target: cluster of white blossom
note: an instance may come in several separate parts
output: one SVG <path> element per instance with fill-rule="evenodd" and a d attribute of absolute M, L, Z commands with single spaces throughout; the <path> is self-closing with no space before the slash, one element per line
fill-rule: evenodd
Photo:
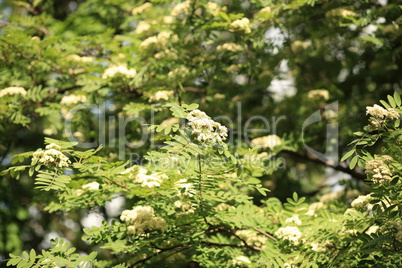
<path fill-rule="evenodd" d="M 372 206 L 372 205 L 368 203 L 374 198 L 369 195 L 359 195 L 356 199 L 352 201 L 351 206 L 353 208 L 361 210 L 367 210 L 367 209 L 371 210 Z"/>
<path fill-rule="evenodd" d="M 320 202 L 325 203 L 329 203 L 339 199 L 343 197 L 346 199 L 353 199 L 360 195 L 360 192 L 357 190 L 350 190 L 346 191 L 342 190 L 341 191 L 328 193 L 329 194 L 325 194 L 320 198 Z"/>
<path fill-rule="evenodd" d="M 175 183 L 175 187 L 178 189 L 178 195 L 181 196 L 194 196 L 195 194 L 195 188 L 193 184 L 188 182 L 186 179 L 181 179 Z"/>
<path fill-rule="evenodd" d="M 301 225 L 302 223 L 302 222 L 297 214 L 291 217 L 292 218 L 287 218 L 285 221 L 285 223 L 288 223 L 296 225 Z"/>
<path fill-rule="evenodd" d="M 9 88 L 2 89 L 0 92 L 0 97 L 2 97 L 6 95 L 15 95 L 17 94 L 22 95 L 26 95 L 27 92 L 26 91 L 23 87 L 7 87 Z"/>
<path fill-rule="evenodd" d="M 192 129 L 192 134 L 197 134 L 197 140 L 201 142 L 206 142 L 219 143 L 226 139 L 227 135 L 228 136 L 226 127 L 221 125 L 220 123 L 216 122 L 208 117 L 205 112 L 195 109 L 188 114 L 187 118 L 189 121 L 189 125 Z"/>
<path fill-rule="evenodd" d="M 170 31 L 164 31 L 157 34 L 159 35 L 149 37 L 143 41 L 140 45 L 140 47 L 146 49 L 152 47 L 158 47 L 156 48 L 164 47 L 168 45 L 168 43 L 172 42 L 173 43 L 178 41 L 178 37 L 177 35 Z"/>
<path fill-rule="evenodd" d="M 230 26 L 229 25 L 231 31 L 244 31 L 246 34 L 251 33 L 250 22 L 248 18 L 241 18 L 243 19 L 236 20 L 231 23 Z"/>
<path fill-rule="evenodd" d="M 79 103 L 83 103 L 87 101 L 87 100 L 86 96 L 82 95 L 75 95 L 71 94 L 73 95 L 64 96 L 60 102 L 60 104 L 69 106 L 78 104 Z"/>
<path fill-rule="evenodd" d="M 291 48 L 294 53 L 299 52 L 308 48 L 311 46 L 311 43 L 307 42 L 299 41 L 301 40 L 297 40 L 293 42 L 292 41 Z M 311 92 L 310 90 L 309 94 Z M 310 99 L 310 96 L 309 97 Z"/>
<path fill-rule="evenodd" d="M 207 10 L 210 14 L 214 16 L 218 16 L 220 11 L 226 11 L 227 8 L 225 7 L 223 7 L 218 4 L 214 2 L 207 2 L 206 6 Z"/>
<path fill-rule="evenodd" d="M 45 164 L 52 163 L 56 164 L 57 167 L 68 167 L 70 162 L 70 161 L 67 156 L 65 156 L 61 151 L 60 152 L 61 148 L 58 144 L 50 143 L 52 144 L 47 145 L 45 150 L 40 149 L 33 153 L 33 157 L 30 165 L 34 165 L 38 163 Z"/>
<path fill-rule="evenodd" d="M 321 209 L 325 208 L 327 207 L 323 204 L 325 203 L 319 202 L 314 202 L 309 205 L 309 209 L 308 210 L 305 214 L 311 216 L 312 216 L 316 215 L 316 211 L 320 210 Z"/>
<path fill-rule="evenodd" d="M 328 90 L 322 89 L 316 89 L 318 90 L 313 90 L 309 91 L 307 96 L 308 96 L 309 99 L 321 99 L 328 100 L 329 98 L 329 94 Z"/>
<path fill-rule="evenodd" d="M 94 61 L 94 58 L 93 57 L 81 56 L 74 54 L 67 56 L 67 60 L 74 61 L 78 62 L 89 63 Z"/>
<path fill-rule="evenodd" d="M 252 263 L 248 257 L 244 256 L 239 256 L 235 258 L 236 259 L 231 260 L 231 263 L 237 267 L 244 267 L 245 265 L 247 266 L 251 264 L 252 264 Z"/>
<path fill-rule="evenodd" d="M 186 78 L 190 73 L 190 72 L 186 67 L 182 66 L 179 67 L 174 69 L 168 73 L 168 78 L 175 81 L 176 80 Z"/>
<path fill-rule="evenodd" d="M 174 93 L 173 91 L 161 90 L 163 91 L 158 91 L 155 93 L 151 95 L 149 95 L 149 102 L 163 100 L 169 100 L 169 99 Z"/>
<path fill-rule="evenodd" d="M 193 204 L 189 201 L 182 201 L 184 202 L 177 200 L 179 201 L 175 201 L 174 204 L 177 208 L 179 208 L 186 214 L 190 213 L 194 213 L 195 209 L 194 211 Z"/>
<path fill-rule="evenodd" d="M 216 51 L 219 52 L 223 52 L 228 51 L 235 52 L 243 50 L 241 49 L 243 48 L 239 45 L 232 42 L 228 43 L 225 43 L 216 47 Z"/>
<path fill-rule="evenodd" d="M 142 22 L 139 22 L 136 28 L 136 33 L 139 34 L 146 32 L 150 30 L 151 26 L 150 24 L 144 21 L 140 21 Z"/>
<path fill-rule="evenodd" d="M 172 11 L 171 10 L 171 15 L 175 17 L 180 16 L 187 16 L 190 14 L 191 10 L 191 5 L 190 1 L 186 1 L 181 3 L 180 3 L 174 7 Z"/>
<path fill-rule="evenodd" d="M 174 49 L 166 49 L 163 51 L 158 52 L 153 56 L 157 59 L 161 59 L 165 58 L 172 59 L 177 59 L 179 58 L 178 53 L 178 51 Z"/>
<path fill-rule="evenodd" d="M 249 245 L 252 245 L 258 247 L 263 248 L 267 245 L 266 244 L 268 238 L 266 236 L 260 235 L 255 231 L 253 230 L 239 230 L 234 233 L 243 240 Z"/>
<path fill-rule="evenodd" d="M 132 69 L 127 69 L 127 65 L 125 64 L 120 64 L 116 65 L 112 65 L 105 70 L 103 75 L 103 79 L 112 78 L 119 75 L 122 76 L 126 76 L 124 77 L 130 78 L 134 77 L 136 74 L 136 70 Z"/>
<path fill-rule="evenodd" d="M 282 227 L 278 229 L 275 233 L 275 234 L 278 238 L 288 240 L 292 242 L 293 244 L 298 245 L 300 242 L 300 238 L 302 237 L 302 233 L 300 231 L 297 227 L 289 226 L 285 226 L 287 227 Z"/>
<path fill-rule="evenodd" d="M 318 243 L 314 243 L 314 242 L 310 244 L 313 251 L 318 252 L 322 252 L 327 250 L 327 247 L 324 245 Z"/>
<path fill-rule="evenodd" d="M 142 5 L 137 7 L 132 10 L 132 15 L 137 15 L 143 13 L 147 8 L 152 7 L 152 3 L 148 2 L 147 2 Z"/>
<path fill-rule="evenodd" d="M 328 17 L 353 17 L 358 16 L 355 12 L 348 10 L 340 8 L 336 8 L 327 12 L 326 15 Z"/>
<path fill-rule="evenodd" d="M 394 109 L 392 108 L 386 109 L 376 104 L 373 106 L 367 106 L 366 109 L 366 114 L 371 116 L 369 120 L 372 126 L 377 127 L 378 127 L 382 126 L 385 121 L 383 120 L 390 119 L 388 120 L 398 119 L 400 116 L 398 112 Z"/>
<path fill-rule="evenodd" d="M 267 13 L 267 14 L 271 13 L 271 8 L 272 7 L 268 6 L 264 8 L 259 11 L 259 13 Z"/>
<path fill-rule="evenodd" d="M 144 168 L 140 166 L 134 166 L 132 167 L 127 169 L 123 172 L 120 174 L 129 174 L 129 178 L 134 180 L 134 183 L 140 183 L 142 187 L 146 188 L 150 188 L 159 187 L 162 183 L 167 177 L 165 174 L 161 173 L 153 173 L 149 175 L 146 173 L 148 173 L 147 169 Z"/>
<path fill-rule="evenodd" d="M 221 203 L 219 204 L 213 208 L 217 211 L 231 210 L 235 209 L 235 207 L 231 205 L 225 203 Z"/>
<path fill-rule="evenodd" d="M 79 189 L 75 190 L 74 194 L 77 196 L 81 196 L 84 192 L 85 194 L 85 190 L 90 191 L 98 191 L 99 189 L 100 184 L 99 183 L 94 181 L 84 185 L 81 188 L 83 189 Z"/>
<path fill-rule="evenodd" d="M 387 182 L 391 182 L 393 174 L 388 166 L 392 161 L 393 163 L 393 158 L 387 155 L 383 155 L 383 156 L 376 157 L 372 160 L 368 161 L 366 164 L 366 174 L 372 175 L 371 176 L 374 183 L 382 184 Z"/>
<path fill-rule="evenodd" d="M 269 136 L 265 136 L 253 139 L 251 142 L 251 147 L 264 148 L 268 148 L 272 150 L 273 149 L 281 144 L 281 139 L 276 135 L 267 135 Z"/>
<path fill-rule="evenodd" d="M 139 235 L 143 234 L 147 231 L 157 230 L 164 231 L 167 229 L 167 223 L 163 218 L 154 216 L 154 209 L 149 206 L 138 206 L 130 210 L 124 210 L 120 217 L 121 220 L 130 224 L 127 228 L 128 233 Z"/>

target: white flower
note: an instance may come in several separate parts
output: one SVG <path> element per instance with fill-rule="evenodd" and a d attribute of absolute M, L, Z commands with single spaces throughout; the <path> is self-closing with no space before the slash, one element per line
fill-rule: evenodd
<path fill-rule="evenodd" d="M 285 223 L 289 223 L 297 225 L 301 225 L 302 223 L 303 222 L 299 219 L 298 215 L 295 215 L 290 218 L 287 218 L 285 221 Z"/>
<path fill-rule="evenodd" d="M 352 208 L 366 210 L 369 203 L 369 201 L 373 199 L 374 198 L 369 195 L 360 195 L 359 197 L 352 201 L 351 206 Z"/>
<path fill-rule="evenodd" d="M 233 264 L 238 265 L 251 264 L 251 262 L 249 258 L 245 256 L 240 256 L 236 257 L 233 261 Z"/>
<path fill-rule="evenodd" d="M 86 63 L 93 62 L 94 60 L 94 58 L 92 57 L 88 57 L 84 56 L 82 57 L 78 55 L 74 54 L 67 56 L 67 59 L 71 61 L 74 61 Z"/>
<path fill-rule="evenodd" d="M 24 88 L 20 87 L 7 87 L 9 88 L 2 89 L 0 92 L 0 97 L 2 97 L 6 95 L 15 95 L 17 94 L 22 95 L 26 95 L 26 90 Z"/>
<path fill-rule="evenodd" d="M 272 7 L 268 6 L 264 8 L 259 11 L 259 13 L 269 13 L 267 14 L 271 13 L 271 8 Z"/>
<path fill-rule="evenodd" d="M 322 252 L 326 250 L 327 248 L 324 246 L 317 243 L 311 243 L 311 247 L 313 251 L 318 252 Z"/>
<path fill-rule="evenodd" d="M 228 136 L 227 132 L 227 128 L 223 126 L 219 123 L 211 119 L 203 112 L 197 109 L 195 109 L 188 114 L 187 118 L 189 121 L 189 126 L 193 129 L 192 134 L 196 135 L 198 141 L 203 142 L 210 143 L 208 142 L 217 143 L 221 143 Z"/>
<path fill-rule="evenodd" d="M 160 33 L 156 36 L 153 36 L 149 37 L 143 41 L 140 45 L 140 47 L 146 49 L 150 47 L 161 48 L 166 46 L 171 42 L 173 43 L 178 41 L 178 36 L 174 34 L 170 31 L 165 31 Z"/>
<path fill-rule="evenodd" d="M 377 183 L 381 184 L 392 181 L 391 180 L 393 175 L 391 171 L 387 165 L 388 164 L 393 161 L 392 157 L 385 155 L 384 156 L 376 157 L 372 160 L 366 163 L 366 174 L 367 174 L 371 175 L 373 183 Z"/>
<path fill-rule="evenodd" d="M 193 184 L 188 182 L 186 179 L 181 179 L 175 183 L 175 186 L 178 190 L 178 195 L 181 196 L 194 196 L 195 194 L 195 189 Z"/>
<path fill-rule="evenodd" d="M 299 52 L 308 48 L 311 46 L 311 43 L 307 42 L 299 41 L 301 40 L 297 40 L 293 42 L 292 41 L 291 48 L 293 52 Z M 311 92 L 310 90 L 309 94 Z M 310 99 L 310 96 L 309 97 Z"/>
<path fill-rule="evenodd" d="M 222 11 L 226 10 L 226 7 L 222 7 L 216 3 L 214 2 L 207 2 L 206 7 L 209 13 L 214 16 L 218 16 L 220 11 Z"/>
<path fill-rule="evenodd" d="M 40 149 L 33 153 L 33 157 L 30 165 L 34 165 L 38 163 L 44 164 L 53 163 L 57 165 L 55 166 L 62 167 L 68 167 L 70 162 L 70 161 L 67 156 L 66 156 L 61 152 L 60 151 L 61 147 L 53 143 L 46 146 L 46 150 L 44 150 Z"/>
<path fill-rule="evenodd" d="M 69 95 L 67 96 L 63 96 L 62 100 L 61 100 L 60 104 L 69 106 L 78 104 L 79 103 L 83 103 L 87 101 L 87 100 L 86 96 L 82 95 Z"/>
<path fill-rule="evenodd" d="M 171 16 L 164 16 L 163 18 L 163 22 L 166 24 L 172 24 L 174 22 L 174 18 Z"/>
<path fill-rule="evenodd" d="M 163 218 L 154 216 L 154 209 L 149 206 L 138 206 L 131 210 L 124 210 L 120 217 L 121 220 L 132 225 L 127 227 L 128 233 L 130 233 L 138 235 L 142 234 L 147 231 L 158 230 L 164 231 L 168 228 L 166 222 Z"/>
<path fill-rule="evenodd" d="M 275 235 L 279 238 L 291 241 L 296 245 L 299 244 L 299 241 L 302 235 L 302 234 L 297 227 L 287 226 L 288 227 L 283 227 L 278 229 L 275 233 Z"/>
<path fill-rule="evenodd" d="M 246 34 L 251 33 L 250 24 L 250 22 L 248 18 L 241 18 L 243 19 L 236 20 L 231 23 L 230 26 L 229 25 L 231 31 L 244 31 Z"/>
<path fill-rule="evenodd" d="M 234 52 L 241 51 L 242 49 L 242 47 L 241 46 L 234 43 L 224 43 L 224 44 L 217 46 L 216 51 L 219 52 L 229 51 Z"/>
<path fill-rule="evenodd" d="M 358 16 L 355 12 L 340 8 L 336 8 L 331 10 L 326 13 L 326 16 L 331 17 L 353 17 Z"/>
<path fill-rule="evenodd" d="M 168 73 L 168 78 L 172 80 L 182 79 L 187 77 L 190 73 L 189 70 L 185 67 L 183 66 L 177 67 L 179 68 L 174 69 Z"/>
<path fill-rule="evenodd" d="M 365 233 L 369 235 L 377 232 L 379 228 L 379 226 L 371 226 Z"/>
<path fill-rule="evenodd" d="M 371 116 L 369 120 L 372 126 L 377 127 L 381 127 L 387 119 L 391 120 L 395 119 L 399 119 L 400 117 L 399 113 L 393 108 L 386 109 L 376 104 L 372 107 L 368 106 L 366 108 L 366 114 Z"/>
<path fill-rule="evenodd" d="M 281 143 L 281 139 L 276 135 L 270 135 L 266 136 L 253 139 L 251 142 L 251 147 L 266 148 L 270 148 L 271 150 L 280 145 Z"/>
<path fill-rule="evenodd" d="M 257 246 L 255 247 L 260 247 L 264 248 L 266 245 L 267 239 L 269 239 L 265 236 L 259 235 L 256 231 L 252 230 L 239 230 L 235 232 L 235 234 L 246 242 L 247 244 Z"/>
<path fill-rule="evenodd" d="M 180 3 L 174 7 L 172 11 L 171 10 L 171 15 L 175 17 L 182 15 L 184 16 L 188 16 L 190 14 L 191 10 L 190 1 L 186 1 L 182 3 Z"/>
<path fill-rule="evenodd" d="M 82 186 L 82 189 L 86 189 L 91 191 L 95 191 L 99 190 L 99 185 L 100 187 L 99 183 L 95 182 L 91 182 L 91 183 L 86 184 Z"/>
<path fill-rule="evenodd" d="M 103 75 L 103 79 L 112 78 L 119 75 L 127 77 L 127 78 L 131 78 L 135 76 L 136 75 L 136 71 L 133 69 L 127 69 L 127 68 L 126 64 L 119 64 L 117 65 L 112 65 L 105 70 Z"/>
<path fill-rule="evenodd" d="M 152 7 L 152 3 L 146 2 L 148 3 L 145 3 L 142 5 L 133 9 L 132 11 L 132 15 L 135 15 L 143 13 L 147 8 Z"/>
<path fill-rule="evenodd" d="M 85 194 L 85 191 L 81 189 L 78 189 L 74 191 L 74 195 L 79 196 L 81 196 L 84 192 Z"/>
<path fill-rule="evenodd" d="M 316 90 L 312 90 L 308 92 L 308 98 L 311 99 L 321 99 L 328 100 L 329 98 L 329 94 L 328 90 L 322 89 L 318 89 Z"/>
<path fill-rule="evenodd" d="M 148 31 L 149 29 L 150 31 L 151 26 L 150 24 L 144 21 L 140 21 L 142 22 L 139 22 L 136 28 L 136 33 L 140 34 Z"/>
<path fill-rule="evenodd" d="M 154 94 L 149 96 L 149 102 L 163 100 L 169 100 L 169 98 L 175 93 L 172 91 L 161 90 L 163 91 L 158 91 Z"/>

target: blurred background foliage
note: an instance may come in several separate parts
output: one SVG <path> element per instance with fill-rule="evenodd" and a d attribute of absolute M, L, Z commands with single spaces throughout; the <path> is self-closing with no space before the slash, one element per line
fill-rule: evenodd
<path fill-rule="evenodd" d="M 172 10 L 180 2 L 170 1 L 77 0 L 73 1 L 41 0 L 18 1 L 2 0 L 0 6 L 2 12 L 0 24 L 0 88 L 22 87 L 27 91 L 26 95 L 6 95 L 0 97 L 0 166 L 2 170 L 11 165 L 11 156 L 16 153 L 43 148 L 44 137 L 63 139 L 65 119 L 73 122 L 75 136 L 82 142 L 91 143 L 93 147 L 104 143 L 103 153 L 113 162 L 136 153 L 140 160 L 149 149 L 151 143 L 133 149 L 123 145 L 117 127 L 118 117 L 140 116 L 149 122 L 153 112 L 165 102 L 196 103 L 211 116 L 226 116 L 231 119 L 232 151 L 249 148 L 243 131 L 247 121 L 254 116 L 266 117 L 271 127 L 265 132 L 247 132 L 249 139 L 276 133 L 288 147 L 277 155 L 285 161 L 285 167 L 259 179 L 271 190 L 269 194 L 283 200 L 295 191 L 314 200 L 326 193 L 342 187 L 363 190 L 362 170 L 347 171 L 347 163 L 326 163 L 318 161 L 306 151 L 301 136 L 305 120 L 316 111 L 320 111 L 323 120 L 305 129 L 305 143 L 320 152 L 326 152 L 326 124 L 337 122 L 340 137 L 333 141 L 340 156 L 347 152 L 353 133 L 366 124 L 365 108 L 395 91 L 401 93 L 402 44 L 402 22 L 401 1 L 300 0 L 286 1 L 254 0 L 247 1 L 227 0 L 216 1 L 220 8 L 211 9 L 208 1 L 190 1 L 190 9 L 171 15 Z M 78 211 L 66 214 L 44 212 L 41 202 L 52 198 L 52 193 L 43 194 L 33 190 L 33 183 L 27 174 L 17 181 L 7 175 L 0 178 L 0 262 L 11 253 L 19 254 L 23 249 L 46 247 L 49 234 L 60 232 L 82 251 L 90 251 L 89 246 L 80 240 L 84 213 Z M 127 125 L 124 138 L 134 144 L 143 136 L 145 130 L 139 121 Z M 132 77 L 122 75 L 104 78 L 105 68 L 123 63 L 127 69 L 136 69 L 136 75 Z M 325 106 L 336 101 L 339 106 L 338 115 L 332 120 L 325 112 Z M 71 116 L 68 110 L 78 103 L 91 103 L 91 109 L 83 109 Z M 231 22 L 248 17 L 250 24 L 241 29 L 230 28 Z M 266 129 L 263 120 L 249 121 L 248 129 Z M 73 104 L 62 100 L 71 95 L 86 97 Z M 166 114 L 156 113 L 156 124 L 168 118 Z M 108 212 L 100 207 L 94 209 L 108 219 Z M 221 48 L 224 43 L 234 43 L 236 47 L 229 49 Z M 158 98 L 157 92 L 171 92 Z M 262 196 L 255 194 L 255 201 L 260 202 Z M 105 126 L 100 125 L 100 117 L 105 118 Z M 125 148 L 124 152 L 119 151 L 119 146 Z"/>

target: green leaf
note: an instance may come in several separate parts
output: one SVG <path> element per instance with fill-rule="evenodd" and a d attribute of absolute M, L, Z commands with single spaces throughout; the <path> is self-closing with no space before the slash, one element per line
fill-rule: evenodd
<path fill-rule="evenodd" d="M 392 96 L 388 95 L 387 98 L 393 109 L 394 108 L 396 107 L 396 103 Z"/>
<path fill-rule="evenodd" d="M 349 158 L 351 156 L 355 153 L 355 148 L 354 148 L 348 152 L 342 157 L 340 161 L 342 162 Z"/>
<path fill-rule="evenodd" d="M 350 170 L 351 169 L 354 169 L 357 163 L 358 159 L 358 155 L 355 155 L 352 159 L 349 165 Z"/>
<path fill-rule="evenodd" d="M 388 109 L 392 107 L 388 104 L 388 103 L 383 100 L 380 100 L 380 102 L 384 107 Z"/>
<path fill-rule="evenodd" d="M 394 127 L 397 128 L 400 126 L 400 119 L 397 119 L 394 123 Z"/>
<path fill-rule="evenodd" d="M 397 106 L 401 106 L 401 104 L 402 104 L 400 95 L 395 91 L 393 97 L 394 95 L 394 99 Z"/>

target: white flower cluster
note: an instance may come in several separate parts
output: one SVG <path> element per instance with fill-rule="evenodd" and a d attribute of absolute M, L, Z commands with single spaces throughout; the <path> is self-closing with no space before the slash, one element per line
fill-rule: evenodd
<path fill-rule="evenodd" d="M 21 87 L 7 87 L 9 88 L 2 89 L 0 92 L 0 97 L 2 97 L 6 95 L 15 95 L 17 94 L 22 95 L 26 95 L 26 93 L 27 93 L 25 89 Z"/>
<path fill-rule="evenodd" d="M 70 161 L 67 156 L 66 156 L 60 151 L 61 147 L 56 144 L 52 143 L 48 145 L 47 145 L 45 150 L 40 149 L 33 153 L 33 157 L 30 165 L 34 165 L 38 163 L 44 164 L 53 163 L 57 165 L 55 166 L 62 167 L 68 167 L 70 162 Z"/>
<path fill-rule="evenodd" d="M 163 100 L 169 100 L 169 98 L 175 93 L 172 91 L 163 90 L 161 91 L 157 91 L 155 94 L 149 95 L 149 102 Z"/>
<path fill-rule="evenodd" d="M 293 42 L 292 41 L 291 48 L 293 52 L 299 52 L 308 48 L 311 46 L 311 43 L 307 42 L 299 41 L 301 40 L 297 40 Z M 311 92 L 310 90 L 309 94 Z"/>
<path fill-rule="evenodd" d="M 389 163 L 393 162 L 393 158 L 387 155 L 384 155 L 376 158 L 366 163 L 366 174 L 367 174 L 371 175 L 373 182 L 376 183 L 382 184 L 391 181 L 393 176 L 391 171 L 388 166 Z"/>
<path fill-rule="evenodd" d="M 231 23 L 229 27 L 230 27 L 230 30 L 234 32 L 237 31 L 244 31 L 246 34 L 251 33 L 250 22 L 248 18 L 241 18 L 243 19 L 236 20 Z"/>
<path fill-rule="evenodd" d="M 223 52 L 228 51 L 235 52 L 243 50 L 241 49 L 243 48 L 239 45 L 231 42 L 232 43 L 225 43 L 221 45 L 217 46 L 216 51 L 219 52 Z"/>
<path fill-rule="evenodd" d="M 160 32 L 158 35 L 149 37 L 143 41 L 142 42 L 140 45 L 140 48 L 142 48 L 146 49 L 150 47 L 154 47 L 158 48 L 167 46 L 169 42 L 174 42 L 178 41 L 178 36 L 169 31 L 163 31 L 165 32 Z"/>
<path fill-rule="evenodd" d="M 290 226 L 286 226 L 288 227 L 283 227 L 278 229 L 275 233 L 275 234 L 278 238 L 288 240 L 292 242 L 294 243 L 292 244 L 298 245 L 300 241 L 302 234 L 298 228 L 296 227 Z"/>
<path fill-rule="evenodd" d="M 179 208 L 186 214 L 190 213 L 194 213 L 195 209 L 194 211 L 193 204 L 189 201 L 184 201 L 184 202 L 177 200 L 179 201 L 175 201 L 174 204 L 177 208 Z"/>
<path fill-rule="evenodd" d="M 195 194 L 195 189 L 193 184 L 188 182 L 186 179 L 181 179 L 175 183 L 175 186 L 178 190 L 178 195 L 181 196 L 194 196 Z"/>
<path fill-rule="evenodd" d="M 384 108 L 376 104 L 372 107 L 368 106 L 366 108 L 366 114 L 371 116 L 369 120 L 372 126 L 376 127 L 380 127 L 384 122 L 384 120 L 388 119 L 390 120 L 394 119 L 398 119 L 400 116 L 398 112 L 394 109 L 393 108 L 387 109 Z"/>
<path fill-rule="evenodd" d="M 352 201 L 351 206 L 353 208 L 361 210 L 365 210 L 369 209 L 369 211 L 372 207 L 373 206 L 368 203 L 374 198 L 369 195 L 361 195 L 356 198 L 356 199 Z"/>
<path fill-rule="evenodd" d="M 103 75 L 102 77 L 103 79 L 112 78 L 119 75 L 122 76 L 126 76 L 124 77 L 130 78 L 134 77 L 136 74 L 136 70 L 132 69 L 127 69 L 127 65 L 125 64 L 119 64 L 117 65 L 112 65 L 105 70 Z"/>
<path fill-rule="evenodd" d="M 121 220 L 130 224 L 127 228 L 128 233 L 139 235 L 143 234 L 147 231 L 158 230 L 165 231 L 167 228 L 167 223 L 163 218 L 159 217 L 155 217 L 153 208 L 149 206 L 138 206 L 131 210 L 124 210 L 120 217 Z"/>
<path fill-rule="evenodd" d="M 99 189 L 100 184 L 97 182 L 91 182 L 87 184 L 86 184 L 81 187 L 83 189 L 79 189 L 75 190 L 74 194 L 77 196 L 81 196 L 81 195 L 86 192 L 83 190 L 94 191 L 98 191 Z"/>
<path fill-rule="evenodd" d="M 190 1 L 187 1 L 180 3 L 174 7 L 172 11 L 171 10 L 171 15 L 175 17 L 183 15 L 184 16 L 188 16 L 190 14 L 191 10 L 191 8 Z"/>
<path fill-rule="evenodd" d="M 331 10 L 326 13 L 326 16 L 331 17 L 353 17 L 358 16 L 355 12 L 348 10 L 340 8 L 336 8 Z"/>
<path fill-rule="evenodd" d="M 206 142 L 219 143 L 226 139 L 227 135 L 228 136 L 226 127 L 221 125 L 220 123 L 216 122 L 208 117 L 205 112 L 195 109 L 188 114 L 187 118 L 189 121 L 189 126 L 193 129 L 192 134 L 197 134 L 197 140 L 201 142 Z"/>
<path fill-rule="evenodd" d="M 329 98 L 329 94 L 328 90 L 322 89 L 318 89 L 316 90 L 312 90 L 308 92 L 308 98 L 313 100 L 316 99 L 321 99 L 328 100 Z"/>
<path fill-rule="evenodd" d="M 178 55 L 178 51 L 174 49 L 166 49 L 163 51 L 158 52 L 153 56 L 157 59 L 169 58 L 170 59 L 178 59 L 179 57 Z"/>
<path fill-rule="evenodd" d="M 267 14 L 271 13 L 271 8 L 272 7 L 268 6 L 264 8 L 259 11 L 259 13 L 267 13 Z"/>
<path fill-rule="evenodd" d="M 78 104 L 79 103 L 83 103 L 87 101 L 87 100 L 86 96 L 82 95 L 69 95 L 67 96 L 63 96 L 62 100 L 61 100 L 60 104 L 69 106 Z"/>
<path fill-rule="evenodd" d="M 94 60 L 94 58 L 92 57 L 82 56 L 82 57 L 78 55 L 74 54 L 67 56 L 67 58 L 68 60 L 73 61 L 87 63 L 93 62 Z"/>
<path fill-rule="evenodd" d="M 134 166 L 130 168 L 125 170 L 122 174 L 129 174 L 129 178 L 134 180 L 135 183 L 139 183 L 142 187 L 147 188 L 151 188 L 158 187 L 162 184 L 163 180 L 167 179 L 167 175 L 160 173 L 153 173 L 149 175 L 146 173 L 148 173 L 147 169 L 144 168 L 140 166 Z"/>
<path fill-rule="evenodd" d="M 168 78 L 172 80 L 182 79 L 187 77 L 190 73 L 188 69 L 186 67 L 182 66 L 179 67 L 174 69 L 168 73 Z"/>
<path fill-rule="evenodd" d="M 244 256 L 239 256 L 237 257 L 230 262 L 235 265 L 237 266 L 235 267 L 242 267 L 246 265 L 252 264 L 252 263 L 248 257 Z"/>
<path fill-rule="evenodd" d="M 132 15 L 137 15 L 143 13 L 147 8 L 152 7 L 152 3 L 148 2 L 142 5 L 137 7 L 132 10 Z"/>
<path fill-rule="evenodd" d="M 296 225 L 301 225 L 302 223 L 303 222 L 299 219 L 298 215 L 295 215 L 290 218 L 287 218 L 285 221 L 285 223 L 288 223 Z"/>
<path fill-rule="evenodd" d="M 268 237 L 260 235 L 255 231 L 251 230 L 239 230 L 235 232 L 236 235 L 242 239 L 249 245 L 251 245 L 262 248 L 265 247 Z"/>
<path fill-rule="evenodd" d="M 309 205 L 309 209 L 305 214 L 310 216 L 314 216 L 316 215 L 316 211 L 317 211 L 321 209 L 325 208 L 327 207 L 323 204 L 325 203 L 319 202 L 314 202 Z"/>
<path fill-rule="evenodd" d="M 268 148 L 272 150 L 273 149 L 281 144 L 281 139 L 276 135 L 267 135 L 269 136 L 265 136 L 253 139 L 251 142 L 251 147 L 264 148 Z"/>
<path fill-rule="evenodd" d="M 220 11 L 226 11 L 227 8 L 226 7 L 222 7 L 218 4 L 214 2 L 207 2 L 206 7 L 209 13 L 214 16 L 218 16 Z"/>
<path fill-rule="evenodd" d="M 146 32 L 150 30 L 151 26 L 150 24 L 144 21 L 140 21 L 142 22 L 139 22 L 136 28 L 136 33 L 139 34 Z"/>
<path fill-rule="evenodd" d="M 313 251 L 318 252 L 322 252 L 327 250 L 327 246 L 326 248 L 325 246 L 318 243 L 311 243 L 311 247 Z"/>

